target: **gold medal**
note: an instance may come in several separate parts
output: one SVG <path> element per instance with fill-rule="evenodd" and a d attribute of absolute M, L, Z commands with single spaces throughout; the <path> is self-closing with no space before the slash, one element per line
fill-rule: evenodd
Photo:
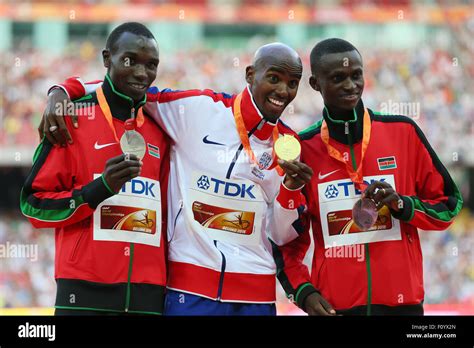
<path fill-rule="evenodd" d="M 120 145 L 123 153 L 133 154 L 137 156 L 140 160 L 144 157 L 146 150 L 146 144 L 144 139 L 142 135 L 135 130 L 135 119 L 130 119 L 125 122 L 125 132 L 122 136 L 120 140 Z"/>
<path fill-rule="evenodd" d="M 301 152 L 301 146 L 299 142 L 293 135 L 286 134 L 276 140 L 274 144 L 274 151 L 278 158 L 287 161 L 299 159 Z"/>

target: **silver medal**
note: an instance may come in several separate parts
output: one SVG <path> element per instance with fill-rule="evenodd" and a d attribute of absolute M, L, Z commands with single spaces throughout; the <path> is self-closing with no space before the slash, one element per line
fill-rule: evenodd
<path fill-rule="evenodd" d="M 144 139 L 142 135 L 134 130 L 126 130 L 122 136 L 120 140 L 120 145 L 123 153 L 133 154 L 137 156 L 140 160 L 144 157 L 146 150 L 146 144 Z"/>

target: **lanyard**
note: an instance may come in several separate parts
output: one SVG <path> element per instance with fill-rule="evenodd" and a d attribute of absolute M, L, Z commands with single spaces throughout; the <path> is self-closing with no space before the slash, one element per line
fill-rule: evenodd
<path fill-rule="evenodd" d="M 321 130 L 321 136 L 322 140 L 326 146 L 329 156 L 345 164 L 347 173 L 349 174 L 351 180 L 356 186 L 356 188 L 359 184 L 361 188 L 365 188 L 366 185 L 364 184 L 363 179 L 362 169 L 363 165 L 363 160 L 370 140 L 371 126 L 370 117 L 367 110 L 366 108 L 364 112 L 363 123 L 363 136 L 361 150 L 361 155 L 359 167 L 355 171 L 350 161 L 346 161 L 340 152 L 335 148 L 329 144 L 329 134 L 327 124 L 325 120 L 323 120 Z"/>
<path fill-rule="evenodd" d="M 256 157 L 251 147 L 248 135 L 243 119 L 241 111 L 241 105 L 242 93 L 237 95 L 237 96 L 234 102 L 234 116 L 239 136 L 244 149 L 252 162 L 257 165 L 260 169 L 264 169 L 257 162 Z M 283 171 L 280 166 L 277 165 L 276 156 L 272 149 L 272 159 L 273 164 L 268 169 L 276 168 L 277 172 L 281 177 L 283 175 Z M 273 140 L 273 144 L 278 139 L 279 135 L 278 128 L 276 124 L 272 133 Z"/>
<path fill-rule="evenodd" d="M 115 140 L 119 142 L 115 128 L 113 124 L 112 116 L 109 105 L 108 104 L 105 97 L 102 86 L 101 88 L 100 86 L 96 91 L 98 102 L 103 114 L 107 121 L 110 127 L 113 132 Z M 141 108 L 140 108 L 136 119 L 138 127 L 142 126 L 144 122 L 144 116 Z M 132 115 L 133 119 L 134 115 Z"/>

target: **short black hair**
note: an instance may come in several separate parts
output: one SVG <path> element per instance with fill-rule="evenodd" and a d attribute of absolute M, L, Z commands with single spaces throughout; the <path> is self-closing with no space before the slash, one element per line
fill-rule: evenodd
<path fill-rule="evenodd" d="M 120 25 L 113 30 L 108 37 L 106 43 L 106 49 L 111 50 L 113 49 L 115 44 L 122 34 L 126 32 L 146 37 L 152 39 L 156 40 L 154 36 L 148 28 L 144 25 L 140 23 L 136 22 L 127 22 Z"/>
<path fill-rule="evenodd" d="M 315 45 L 312 50 L 310 56 L 310 62 L 312 75 L 315 75 L 320 68 L 320 63 L 323 56 L 329 54 L 346 52 L 355 50 L 360 54 L 356 47 L 349 42 L 345 40 L 337 38 L 331 38 L 322 41 Z"/>

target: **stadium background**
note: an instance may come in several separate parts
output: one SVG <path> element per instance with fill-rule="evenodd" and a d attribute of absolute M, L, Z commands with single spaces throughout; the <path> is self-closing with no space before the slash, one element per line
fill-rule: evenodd
<path fill-rule="evenodd" d="M 411 105 L 416 108 L 400 112 L 415 118 L 462 191 L 466 207 L 449 230 L 441 232 L 421 231 L 426 294 L 426 310 L 428 314 L 474 314 L 474 217 L 474 171 L 473 136 L 474 106 L 473 89 L 474 73 L 473 46 L 474 26 L 474 5 L 472 1 L 400 1 L 366 0 L 353 2 L 345 0 L 329 1 L 276 0 L 272 1 L 232 0 L 161 1 L 123 0 L 119 1 L 97 0 L 71 1 L 0 1 L 0 124 L 0 248 L 10 245 L 33 245 L 38 247 L 38 260 L 0 254 L 0 314 L 51 314 L 55 296 L 54 269 L 54 234 L 52 230 L 35 230 L 19 212 L 19 191 L 30 166 L 34 150 L 39 141 L 36 129 L 44 109 L 48 87 L 72 75 L 80 75 L 85 80 L 102 78 L 104 74 L 100 53 L 108 33 L 119 23 L 132 20 L 146 23 L 155 34 L 160 46 L 160 63 L 156 86 L 176 89 L 208 88 L 231 93 L 239 92 L 245 84 L 244 71 L 257 47 L 268 42 L 281 41 L 297 49 L 303 58 L 304 74 L 296 99 L 286 110 L 283 119 L 296 130 L 300 130 L 320 119 L 323 99 L 308 86 L 310 50 L 319 40 L 330 37 L 340 37 L 351 41 L 361 52 L 364 60 L 366 85 L 363 100 L 372 109 L 396 112 L 393 108 Z M 302 314 L 285 297 L 278 285 L 278 314 Z"/>

